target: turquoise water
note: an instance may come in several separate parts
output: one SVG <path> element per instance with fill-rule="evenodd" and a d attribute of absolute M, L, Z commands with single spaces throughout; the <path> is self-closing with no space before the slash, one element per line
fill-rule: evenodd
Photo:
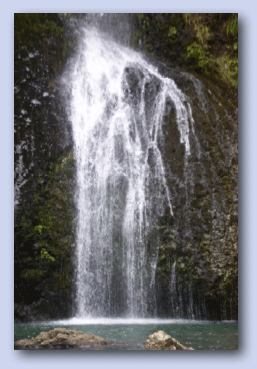
<path fill-rule="evenodd" d="M 132 350 L 142 350 L 145 342 L 149 335 L 161 329 L 186 346 L 190 346 L 197 350 L 238 350 L 238 323 L 234 321 L 214 321 L 170 320 L 153 319 L 149 320 L 131 320 L 113 319 L 91 320 L 84 320 L 72 319 L 66 321 L 44 322 L 39 322 L 15 324 L 14 329 L 14 339 L 17 340 L 24 338 L 31 338 L 36 336 L 42 331 L 47 331 L 59 327 L 64 327 L 67 329 L 75 329 L 90 334 L 95 334 L 100 336 L 107 340 L 125 343 L 126 347 L 121 349 Z"/>

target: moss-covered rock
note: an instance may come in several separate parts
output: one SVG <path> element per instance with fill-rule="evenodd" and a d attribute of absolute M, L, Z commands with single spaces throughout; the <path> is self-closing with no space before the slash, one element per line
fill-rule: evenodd
<path fill-rule="evenodd" d="M 238 86 L 238 15 L 233 13 L 160 13 L 156 14 L 150 13 L 141 13 L 137 15 L 138 21 L 138 29 L 134 36 L 133 43 L 135 48 L 141 47 L 145 51 L 151 55 L 180 67 L 202 74 L 210 75 L 213 74 L 230 85 L 234 86 Z"/>
<path fill-rule="evenodd" d="M 22 13 L 14 15 L 14 121 L 15 135 L 14 139 L 15 147 L 14 159 L 15 169 L 15 317 L 16 321 L 25 320 L 35 320 L 53 317 L 69 316 L 71 309 L 70 297 L 72 292 L 72 259 L 74 236 L 74 212 L 73 199 L 74 177 L 74 163 L 72 153 L 72 141 L 71 128 L 68 122 L 64 106 L 61 102 L 60 85 L 60 75 L 67 59 L 68 54 L 72 49 L 66 35 L 62 17 L 57 14 Z"/>

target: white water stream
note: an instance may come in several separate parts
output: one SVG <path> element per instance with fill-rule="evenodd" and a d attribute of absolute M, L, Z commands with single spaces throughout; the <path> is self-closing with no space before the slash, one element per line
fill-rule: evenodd
<path fill-rule="evenodd" d="M 150 303 L 153 316 L 155 311 L 155 271 L 158 254 L 158 243 L 151 248 L 150 257 L 147 247 L 147 240 L 157 219 L 164 214 L 166 208 L 173 215 L 172 202 L 165 178 L 165 167 L 161 147 L 163 136 L 163 116 L 168 113 L 166 101 L 171 101 L 176 113 L 176 122 L 180 135 L 180 141 L 184 144 L 186 156 L 190 153 L 189 135 L 191 115 L 191 110 L 185 95 L 180 91 L 172 80 L 161 76 L 156 68 L 146 62 L 140 54 L 128 48 L 121 46 L 95 30 L 85 28 L 77 54 L 72 63 L 72 69 L 66 82 L 71 92 L 69 104 L 75 147 L 75 156 L 77 168 L 77 191 L 76 195 L 77 215 L 77 238 L 76 316 L 81 318 L 86 317 L 147 317 Z"/>

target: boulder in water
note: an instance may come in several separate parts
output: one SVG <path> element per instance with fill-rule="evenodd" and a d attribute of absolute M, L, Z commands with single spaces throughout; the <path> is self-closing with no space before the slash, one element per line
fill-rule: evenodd
<path fill-rule="evenodd" d="M 176 340 L 169 335 L 163 331 L 158 331 L 151 335 L 150 335 L 146 341 L 144 346 L 144 350 L 195 350 L 191 347 L 188 347 L 190 348 L 184 346 Z"/>
<path fill-rule="evenodd" d="M 107 345 L 107 341 L 105 341 L 102 337 L 95 335 L 90 335 L 86 333 L 80 331 L 72 330 L 68 330 L 64 328 L 56 328 L 47 332 L 41 332 L 37 337 L 30 339 L 23 339 L 15 342 L 15 349 L 38 348 L 47 348 L 62 347 L 66 348 L 71 347 L 77 347 L 86 346 L 93 349 L 96 348 L 101 348 Z"/>

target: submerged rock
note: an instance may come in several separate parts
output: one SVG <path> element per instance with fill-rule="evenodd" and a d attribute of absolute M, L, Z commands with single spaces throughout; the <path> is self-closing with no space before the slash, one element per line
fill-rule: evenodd
<path fill-rule="evenodd" d="M 109 343 L 111 343 L 96 335 L 90 335 L 86 333 L 80 331 L 72 330 L 68 330 L 64 328 L 56 328 L 47 332 L 41 332 L 37 337 L 30 339 L 22 339 L 15 342 L 15 349 L 22 349 L 33 348 L 35 349 L 60 347 L 65 348 L 74 347 L 72 348 L 86 347 L 90 349 L 101 348 Z"/>
<path fill-rule="evenodd" d="M 176 340 L 169 335 L 163 331 L 158 331 L 151 335 L 150 335 L 146 341 L 144 346 L 144 350 L 195 350 L 191 347 L 188 347 L 190 348 L 184 346 Z"/>

